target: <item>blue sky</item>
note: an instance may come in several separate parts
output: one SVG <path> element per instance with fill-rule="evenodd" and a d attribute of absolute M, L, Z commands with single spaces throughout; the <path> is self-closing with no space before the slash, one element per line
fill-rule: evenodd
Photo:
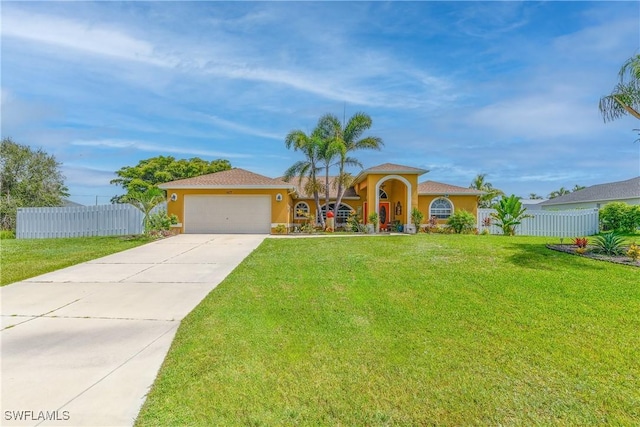
<path fill-rule="evenodd" d="M 640 174 L 640 143 L 635 143 L 638 120 L 627 118 L 604 124 L 598 110 L 598 99 L 613 90 L 621 64 L 640 50 L 640 2 L 333 2 L 1 2 L 2 136 L 52 153 L 62 163 L 72 200 L 85 204 L 104 203 L 123 190 L 109 183 L 117 169 L 157 155 L 228 159 L 235 166 L 276 178 L 301 157 L 283 146 L 286 134 L 293 129 L 311 131 L 320 115 L 366 112 L 374 119 L 370 134 L 384 138 L 383 151 L 354 153 L 366 167 L 388 162 L 429 169 L 423 178 L 467 187 L 475 175 L 483 172 L 494 186 L 523 197 L 533 192 L 544 196 L 555 189 L 628 179 Z"/>

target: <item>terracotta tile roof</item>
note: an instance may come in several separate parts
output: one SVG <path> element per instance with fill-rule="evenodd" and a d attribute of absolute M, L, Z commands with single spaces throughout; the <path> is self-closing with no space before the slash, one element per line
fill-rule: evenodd
<path fill-rule="evenodd" d="M 431 195 L 442 195 L 446 194 L 455 195 L 480 195 L 484 192 L 474 189 L 468 188 L 451 185 L 434 181 L 426 181 L 418 184 L 418 194 Z"/>
<path fill-rule="evenodd" d="M 417 174 L 421 175 L 429 171 L 428 170 L 407 166 L 390 163 L 385 163 L 383 164 L 368 168 L 362 171 L 361 174 L 382 173 L 390 173 L 388 172 Z"/>
<path fill-rule="evenodd" d="M 636 177 L 628 180 L 602 184 L 592 186 L 561 196 L 542 202 L 541 205 L 546 206 L 569 203 L 594 202 L 613 200 L 619 200 L 640 198 L 640 177 Z"/>
<path fill-rule="evenodd" d="M 289 182 L 296 187 L 298 194 L 300 198 L 312 198 L 314 194 L 307 194 L 304 190 L 305 186 L 309 179 L 305 177 L 301 180 L 297 177 L 293 177 Z M 334 182 L 337 177 L 335 176 L 329 176 L 329 189 L 330 187 L 329 195 L 330 199 L 337 200 L 337 189 L 334 185 Z M 352 186 L 345 191 L 344 198 L 352 198 L 354 197 L 359 198 L 359 197 Z M 325 179 L 324 176 L 319 179 L 324 186 Z M 324 192 L 319 194 L 322 201 L 324 198 Z"/>
<path fill-rule="evenodd" d="M 218 187 L 263 187 L 286 188 L 292 187 L 291 183 L 288 183 L 279 179 L 274 179 L 239 168 L 232 168 L 234 169 L 199 176 L 170 182 L 159 185 L 161 189 L 178 188 L 195 188 L 199 187 L 203 188 Z"/>

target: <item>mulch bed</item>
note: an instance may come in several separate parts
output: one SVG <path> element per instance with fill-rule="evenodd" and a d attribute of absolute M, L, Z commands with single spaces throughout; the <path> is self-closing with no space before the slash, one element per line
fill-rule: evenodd
<path fill-rule="evenodd" d="M 632 266 L 640 267 L 640 260 L 636 261 L 632 261 L 629 257 L 624 255 L 620 256 L 610 256 L 594 252 L 590 248 L 584 254 L 580 254 L 575 251 L 577 247 L 572 244 L 548 244 L 545 246 L 549 249 L 566 253 L 578 256 L 585 257 L 597 260 Z"/>

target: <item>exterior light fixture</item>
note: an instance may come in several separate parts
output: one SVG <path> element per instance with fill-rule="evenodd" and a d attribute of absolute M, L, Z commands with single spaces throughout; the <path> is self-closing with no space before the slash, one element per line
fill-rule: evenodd
<path fill-rule="evenodd" d="M 279 194 L 276 194 L 276 200 L 277 202 L 281 202 L 283 199 L 283 197 L 281 193 L 277 193 Z"/>
<path fill-rule="evenodd" d="M 177 201 L 178 197 L 176 193 L 172 193 L 170 197 L 170 200 L 174 202 Z"/>

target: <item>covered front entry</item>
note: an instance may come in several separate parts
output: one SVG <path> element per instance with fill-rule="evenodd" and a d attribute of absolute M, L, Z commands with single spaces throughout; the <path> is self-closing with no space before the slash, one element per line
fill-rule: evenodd
<path fill-rule="evenodd" d="M 248 233 L 254 234 L 271 233 L 271 198 L 267 195 L 253 195 L 249 196 L 239 195 L 228 196 L 224 195 L 186 195 L 184 202 L 184 233 Z"/>

